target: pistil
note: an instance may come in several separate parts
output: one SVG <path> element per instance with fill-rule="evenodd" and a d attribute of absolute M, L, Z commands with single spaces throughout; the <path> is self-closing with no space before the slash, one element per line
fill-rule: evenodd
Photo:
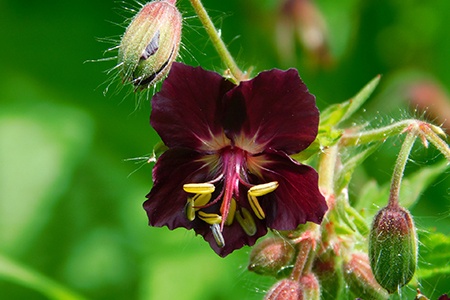
<path fill-rule="evenodd" d="M 225 225 L 230 227 L 235 219 L 239 224 L 247 235 L 252 236 L 256 234 L 257 228 L 254 216 L 261 220 L 265 219 L 265 214 L 257 198 L 266 195 L 274 191 L 279 185 L 277 181 L 254 185 L 248 182 L 246 164 L 247 152 L 239 148 L 233 146 L 229 146 L 220 150 L 220 155 L 222 167 L 222 172 L 220 176 L 213 180 L 205 183 L 192 183 L 184 184 L 183 189 L 188 193 L 195 194 L 194 196 L 188 197 L 185 211 L 187 219 L 194 222 L 196 216 L 210 226 L 213 235 L 216 242 L 219 247 L 223 247 L 225 243 L 222 233 Z M 248 188 L 247 197 L 251 210 L 245 208 L 242 204 L 238 205 L 240 199 L 239 190 L 240 185 Z M 202 211 L 202 209 L 210 207 L 221 200 L 220 213 Z M 216 189 L 215 184 L 222 182 L 222 189 L 216 197 L 211 201 L 212 195 Z"/>

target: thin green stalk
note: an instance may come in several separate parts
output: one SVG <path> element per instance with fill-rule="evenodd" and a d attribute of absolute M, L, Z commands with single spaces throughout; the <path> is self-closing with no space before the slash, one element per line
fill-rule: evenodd
<path fill-rule="evenodd" d="M 240 69 L 231 55 L 211 20 L 203 5 L 200 0 L 190 0 L 191 3 L 195 11 L 203 25 L 211 40 L 216 50 L 223 61 L 229 70 L 232 76 L 233 80 L 237 83 L 245 79 L 245 75 Z"/>
<path fill-rule="evenodd" d="M 345 132 L 342 137 L 340 143 L 341 146 L 354 146 L 371 143 L 372 142 L 385 140 L 390 137 L 396 136 L 403 132 L 410 126 L 416 124 L 421 121 L 410 119 L 397 122 L 393 124 L 380 128 L 366 131 L 352 132 Z"/>
<path fill-rule="evenodd" d="M 394 169 L 392 178 L 391 183 L 389 200 L 388 205 L 392 207 L 398 206 L 398 200 L 400 192 L 400 188 L 406 164 L 418 133 L 417 133 L 415 128 L 412 128 L 407 134 L 399 153 L 397 159 Z"/>
<path fill-rule="evenodd" d="M 290 277 L 293 280 L 299 281 L 304 272 L 304 269 L 306 264 L 310 258 L 310 253 L 313 249 L 314 245 L 314 240 L 312 236 L 306 236 L 298 245 L 298 252 L 296 261 Z"/>

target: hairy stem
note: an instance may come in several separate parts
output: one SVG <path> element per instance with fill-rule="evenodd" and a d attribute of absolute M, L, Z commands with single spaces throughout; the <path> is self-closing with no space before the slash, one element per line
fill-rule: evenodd
<path fill-rule="evenodd" d="M 354 132 L 345 132 L 342 137 L 340 143 L 341 146 L 356 146 L 366 144 L 377 141 L 383 141 L 390 137 L 396 136 L 406 130 L 409 126 L 417 124 L 422 121 L 410 119 L 401 121 L 395 123 L 384 127 L 371 130 Z"/>
<path fill-rule="evenodd" d="M 233 80 L 237 83 L 245 79 L 245 75 L 240 69 L 237 65 L 227 48 L 211 20 L 203 5 L 200 0 L 190 0 L 191 3 L 195 11 L 203 25 L 213 44 L 215 48 L 222 60 L 230 71 Z"/>
<path fill-rule="evenodd" d="M 395 165 L 391 182 L 389 201 L 388 205 L 392 207 L 398 206 L 398 200 L 400 192 L 400 188 L 405 168 L 407 162 L 412 148 L 417 135 L 416 129 L 412 128 L 407 134 L 397 158 L 396 164 Z"/>
<path fill-rule="evenodd" d="M 298 244 L 298 252 L 296 261 L 290 277 L 293 280 L 299 281 L 304 272 L 305 267 L 306 263 L 310 260 L 310 254 L 314 249 L 315 241 L 313 236 L 311 236 L 309 231 L 306 231 L 302 239 Z"/>

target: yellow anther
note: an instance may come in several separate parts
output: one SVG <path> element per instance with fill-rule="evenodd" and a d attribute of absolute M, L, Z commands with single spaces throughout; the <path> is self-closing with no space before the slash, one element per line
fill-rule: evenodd
<path fill-rule="evenodd" d="M 210 227 L 212 231 L 215 241 L 218 246 L 222 248 L 225 246 L 225 241 L 223 236 L 220 230 L 220 226 L 217 224 L 212 224 Z"/>
<path fill-rule="evenodd" d="M 256 233 L 257 229 L 255 222 L 251 214 L 247 209 L 242 207 L 241 209 L 236 211 L 235 217 L 247 235 L 252 236 Z"/>
<path fill-rule="evenodd" d="M 206 194 L 196 194 L 193 198 L 193 202 L 194 202 L 193 206 L 194 206 L 196 210 L 200 209 L 201 207 L 205 205 L 210 201 L 212 194 L 210 193 Z"/>
<path fill-rule="evenodd" d="M 212 213 L 206 213 L 202 211 L 198 211 L 198 215 L 200 219 L 211 225 L 218 224 L 219 224 L 222 222 L 222 218 L 220 215 Z"/>
<path fill-rule="evenodd" d="M 210 194 L 214 192 L 215 188 L 215 187 L 213 184 L 209 183 L 190 183 L 188 184 L 184 184 L 183 187 L 184 191 L 195 194 Z"/>
<path fill-rule="evenodd" d="M 278 186 L 279 185 L 277 181 L 272 181 L 274 182 L 264 183 L 266 184 L 261 184 L 254 186 L 249 189 L 248 194 L 249 194 L 256 197 L 265 195 L 269 193 L 274 191 Z"/>
<path fill-rule="evenodd" d="M 265 214 L 261 206 L 260 205 L 258 200 L 257 197 L 252 195 L 253 194 L 248 193 L 248 200 L 251 207 L 257 218 L 262 220 L 263 219 L 265 218 Z"/>
<path fill-rule="evenodd" d="M 193 198 L 189 197 L 186 204 L 185 209 L 186 216 L 189 221 L 193 221 L 195 218 L 194 200 Z"/>
<path fill-rule="evenodd" d="M 233 198 L 232 197 L 230 204 L 228 215 L 225 222 L 225 225 L 229 226 L 230 225 L 233 223 L 236 210 L 236 200 Z"/>

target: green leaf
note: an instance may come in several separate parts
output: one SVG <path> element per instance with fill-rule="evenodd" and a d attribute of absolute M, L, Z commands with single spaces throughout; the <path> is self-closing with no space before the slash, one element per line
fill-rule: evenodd
<path fill-rule="evenodd" d="M 342 134 L 342 130 L 329 127 L 324 128 L 319 128 L 318 134 L 315 140 L 311 144 L 308 148 L 297 154 L 292 155 L 292 159 L 293 158 L 298 161 L 303 162 L 307 160 L 311 157 L 316 154 L 322 149 L 326 147 L 332 146 L 338 142 Z"/>
<path fill-rule="evenodd" d="M 326 128 L 327 127 L 333 127 L 338 125 L 353 115 L 364 103 L 369 97 L 372 93 L 378 84 L 380 79 L 380 74 L 373 79 L 364 87 L 352 98 L 342 103 L 332 105 L 322 112 L 321 115 L 320 127 Z"/>
<path fill-rule="evenodd" d="M 419 238 L 421 245 L 419 248 L 419 266 L 417 272 L 418 279 L 425 279 L 431 277 L 445 275 L 450 275 L 450 237 L 447 236 L 441 233 L 423 231 L 419 233 Z"/>
<path fill-rule="evenodd" d="M 337 143 L 342 135 L 343 131 L 344 130 L 336 128 L 340 123 L 347 119 L 356 112 L 369 97 L 379 82 L 380 77 L 379 75 L 373 79 L 351 99 L 342 103 L 331 105 L 320 114 L 320 121 L 318 134 L 314 142 L 305 150 L 298 154 L 291 156 L 298 161 L 305 161 L 325 147 L 331 146 Z"/>
<path fill-rule="evenodd" d="M 386 191 L 378 184 L 376 180 L 372 179 L 372 180 L 367 181 L 367 183 L 362 187 L 358 196 L 352 204 L 355 209 L 360 210 L 365 210 L 369 211 L 374 210 L 374 211 L 367 214 L 371 217 L 375 214 L 376 210 L 378 210 L 381 202 L 383 207 L 387 202 L 387 194 L 385 194 Z"/>
<path fill-rule="evenodd" d="M 348 185 L 350 181 L 354 171 L 356 167 L 362 164 L 364 160 L 376 151 L 381 144 L 377 143 L 370 146 L 361 152 L 356 155 L 351 156 L 350 158 L 343 162 L 342 168 L 336 177 L 337 181 L 335 185 L 336 189 L 336 193 L 339 193 L 342 189 Z"/>
<path fill-rule="evenodd" d="M 349 102 L 348 108 L 345 112 L 339 123 L 346 120 L 354 114 L 365 102 L 370 96 L 373 92 L 377 86 L 381 77 L 382 76 L 378 75 L 374 78 L 359 91 L 357 95 L 356 95 L 351 99 L 346 102 Z"/>
<path fill-rule="evenodd" d="M 344 101 L 346 102 L 331 105 L 321 113 L 320 122 L 320 127 L 330 127 L 335 126 L 340 123 L 347 110 L 349 109 L 350 103 L 349 101 Z"/>
<path fill-rule="evenodd" d="M 408 176 L 403 178 L 401 186 L 399 199 L 401 205 L 406 208 L 411 208 L 418 202 L 422 193 L 435 181 L 437 177 L 445 171 L 448 166 L 446 161 L 434 165 L 421 168 Z M 388 202 L 390 187 L 390 183 L 384 184 L 383 186 L 379 186 L 374 180 L 368 182 L 361 190 L 360 194 L 353 206 L 357 209 L 366 209 L 369 211 L 368 216 L 371 217 L 380 207 L 384 207 Z"/>
<path fill-rule="evenodd" d="M 418 201 L 421 195 L 437 178 L 441 174 L 448 168 L 448 161 L 443 161 L 431 166 L 421 168 L 414 173 L 403 179 L 401 188 L 400 193 L 400 202 L 403 207 L 409 208 L 415 205 Z"/>

